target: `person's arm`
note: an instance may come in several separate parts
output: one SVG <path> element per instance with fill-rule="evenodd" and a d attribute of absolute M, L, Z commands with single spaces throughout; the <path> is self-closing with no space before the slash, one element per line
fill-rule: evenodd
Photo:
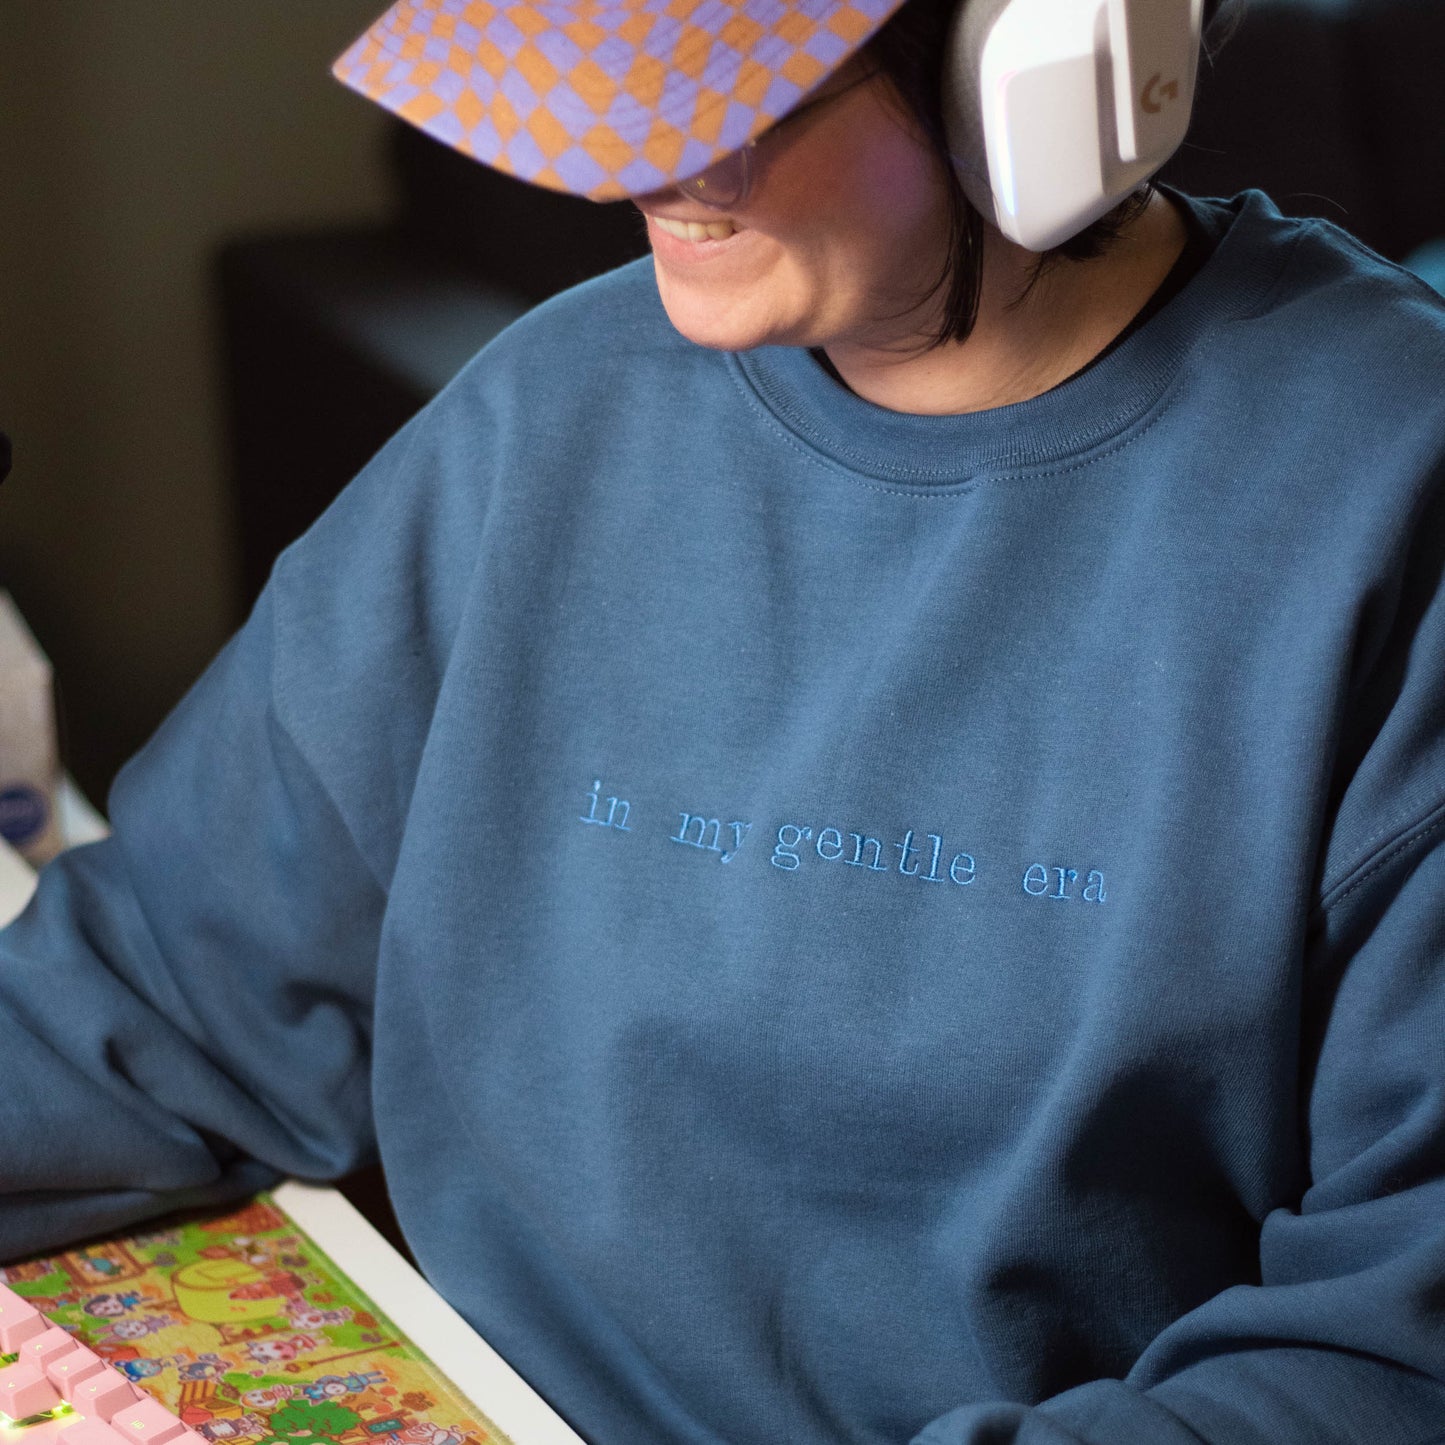
<path fill-rule="evenodd" d="M 364 1157 L 370 1142 L 367 1078 L 370 977 L 384 890 L 362 860 L 343 820 L 272 705 L 273 597 L 269 596 L 142 755 L 124 771 L 112 795 L 113 837 L 66 853 L 43 871 L 36 898 L 0 939 L 0 1255 L 9 1257 L 177 1206 L 209 1203 L 260 1188 L 278 1171 L 320 1177 L 341 1173 Z"/>
<path fill-rule="evenodd" d="M 1094 1381 L 1033 1407 L 1003 1403 L 966 1406 L 934 1422 L 917 1437 L 916 1445 L 1390 1445 L 1421 1445 L 1445 1438 L 1445 806 L 1429 810 L 1341 881 L 1320 918 L 1312 980 L 1329 1008 L 1314 1070 L 1303 1064 L 1311 1181 L 1297 1209 L 1278 1209 L 1263 1222 L 1259 1283 L 1233 1287 L 1175 1322 L 1150 1345 L 1123 1381 Z"/>
<path fill-rule="evenodd" d="M 122 773 L 110 797 L 111 838 L 64 854 L 43 872 L 36 898 L 0 938 L 0 1260 L 162 1212 L 241 1196 L 283 1174 L 330 1179 L 368 1159 L 374 1147 L 369 1091 L 374 975 L 390 876 L 485 501 L 454 401 L 444 397 L 388 446 L 309 534 L 283 557 L 253 615 L 139 756 Z"/>
<path fill-rule="evenodd" d="M 1319 865 L 1319 894 L 1299 972 L 1300 1049 L 1297 1068 L 1277 1080 L 1278 1107 L 1298 1116 L 1305 1172 L 1299 1197 L 1281 1203 L 1260 1222 L 1258 1279 L 1228 1289 L 1171 1323 L 1144 1349 L 1124 1378 L 1089 1382 L 1033 1406 L 1001 1402 L 966 1405 L 928 1424 L 914 1445 L 1391 1445 L 1445 1441 L 1445 590 L 1445 500 L 1423 507 L 1395 569 L 1381 563 L 1381 580 L 1362 605 L 1352 698 L 1337 746 L 1338 793 Z"/>

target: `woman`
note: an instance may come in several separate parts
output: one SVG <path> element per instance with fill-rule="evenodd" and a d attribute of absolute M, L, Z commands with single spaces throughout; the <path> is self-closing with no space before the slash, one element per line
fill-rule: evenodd
<path fill-rule="evenodd" d="M 1285 221 L 1257 194 L 1224 204 L 1150 193 L 1042 265 L 961 204 L 939 150 L 941 8 L 916 0 L 879 37 L 853 17 L 745 163 L 634 173 L 655 256 L 542 306 L 485 351 L 282 560 L 254 616 L 115 788 L 115 838 L 49 868 L 35 905 L 0 941 L 0 1054 L 8 1068 L 0 1242 L 13 1254 L 174 1205 L 234 1197 L 283 1172 L 332 1178 L 379 1150 L 407 1238 L 435 1285 L 593 1442 L 1093 1442 L 1097 1445 L 1419 1444 L 1445 1421 L 1445 1093 L 1440 1082 L 1445 676 L 1440 577 L 1445 317 L 1426 291 L 1324 224 Z M 503 69 L 486 117 L 452 86 L 447 115 L 549 135 L 479 31 L 491 7 L 399 5 L 387 23 L 410 58 Z M 658 82 L 638 37 L 609 61 L 643 89 Z M 547 11 L 510 11 L 516 36 L 546 34 Z"/>

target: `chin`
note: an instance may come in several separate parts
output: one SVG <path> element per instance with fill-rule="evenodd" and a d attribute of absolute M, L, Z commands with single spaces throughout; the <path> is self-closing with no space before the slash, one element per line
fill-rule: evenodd
<path fill-rule="evenodd" d="M 670 321 L 678 332 L 689 341 L 704 348 L 722 351 L 746 351 L 761 346 L 780 343 L 765 330 L 749 328 L 712 319 L 702 320 L 676 314 L 672 308 L 667 308 Z"/>
<path fill-rule="evenodd" d="M 658 267 L 659 293 L 671 324 L 685 339 L 705 348 L 723 351 L 746 351 L 760 346 L 813 344 L 798 339 L 803 329 L 770 316 L 759 315 L 756 307 L 729 303 L 717 294 L 703 294 L 703 288 L 673 284 Z"/>

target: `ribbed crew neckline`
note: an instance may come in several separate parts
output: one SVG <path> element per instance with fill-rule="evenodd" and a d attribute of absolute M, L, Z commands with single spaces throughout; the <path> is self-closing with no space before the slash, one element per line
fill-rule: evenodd
<path fill-rule="evenodd" d="M 1260 247 L 1259 232 L 1282 217 L 1263 192 L 1247 191 L 1229 201 L 1199 200 L 1169 189 L 1169 197 L 1189 211 L 1214 240 L 1213 252 L 1188 284 L 1131 336 L 1097 362 L 1047 392 L 1023 402 L 961 415 L 918 415 L 893 411 L 860 398 L 835 381 L 805 348 L 766 347 L 733 354 L 729 360 L 741 382 L 787 431 L 835 465 L 875 480 L 925 487 L 971 480 L 980 474 L 1050 465 L 1100 445 L 1150 410 L 1172 382 L 1187 354 L 1206 328 L 1250 312 L 1274 284 L 1288 257 L 1289 246 Z"/>

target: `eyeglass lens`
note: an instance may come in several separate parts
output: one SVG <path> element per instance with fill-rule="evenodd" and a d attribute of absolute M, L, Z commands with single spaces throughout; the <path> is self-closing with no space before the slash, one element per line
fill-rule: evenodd
<path fill-rule="evenodd" d="M 738 150 L 727 154 L 701 173 L 677 183 L 677 190 L 685 196 L 715 209 L 722 209 L 737 205 L 747 197 L 751 183 L 753 142 Z"/>
<path fill-rule="evenodd" d="M 871 78 L 877 71 L 870 68 L 840 86 L 809 98 L 791 111 L 760 137 L 725 155 L 705 170 L 676 184 L 676 188 L 682 195 L 715 209 L 725 209 L 739 204 L 746 199 L 751 188 L 755 163 L 753 156 L 759 141 L 765 141 L 777 130 L 815 108 L 840 97 Z"/>

